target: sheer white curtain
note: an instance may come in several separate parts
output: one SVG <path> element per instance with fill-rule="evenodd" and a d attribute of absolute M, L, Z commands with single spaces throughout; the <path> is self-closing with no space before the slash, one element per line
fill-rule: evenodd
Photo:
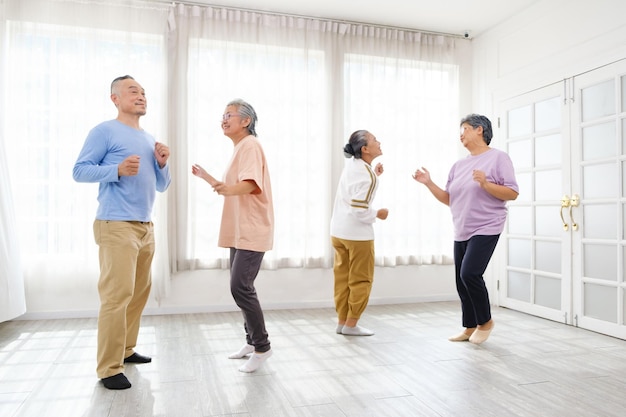
<path fill-rule="evenodd" d="M 232 142 L 222 134 L 219 122 L 226 103 L 236 97 L 245 99 L 255 107 L 259 116 L 257 131 L 267 153 L 272 178 L 276 216 L 275 248 L 265 256 L 265 268 L 294 267 L 329 267 L 333 262 L 328 228 L 335 188 L 344 161 L 342 149 L 352 130 L 369 129 L 383 144 L 385 169 L 377 199 L 379 204 L 390 208 L 389 220 L 376 225 L 377 265 L 448 263 L 451 258 L 451 223 L 447 209 L 438 203 L 412 180 L 411 175 L 418 166 L 426 165 L 437 179 L 445 181 L 447 170 L 456 158 L 458 147 L 459 93 L 459 67 L 454 38 L 353 24 L 221 8 L 178 5 L 170 12 L 170 83 L 174 88 L 177 105 L 170 118 L 170 136 L 178 138 L 175 207 L 176 228 L 170 227 L 171 257 L 178 269 L 227 267 L 227 252 L 216 247 L 222 201 L 207 184 L 190 175 L 190 164 L 199 163 L 219 179 L 232 153 Z"/>
<path fill-rule="evenodd" d="M 344 138 L 353 130 L 364 128 L 376 134 L 384 153 L 377 161 L 383 163 L 385 170 L 381 177 L 377 200 L 380 205 L 391 209 L 387 221 L 376 223 L 376 265 L 440 264 L 452 262 L 452 225 L 448 208 L 437 202 L 423 186 L 411 179 L 415 169 L 424 166 L 431 172 L 433 180 L 444 188 L 449 168 L 457 158 L 459 140 L 459 65 L 455 48 L 456 39 L 450 37 L 409 33 L 387 28 L 370 28 L 351 26 L 347 31 L 341 44 L 343 48 Z"/>
<path fill-rule="evenodd" d="M 26 306 L 24 284 L 18 244 L 18 233 L 15 226 L 15 207 L 10 179 L 10 174 L 7 164 L 7 155 L 4 144 L 4 135 L 1 135 L 0 148 L 0 269 L 0 322 L 12 319 L 26 312 Z M 4 34 L 6 29 L 4 15 L 4 1 L 0 0 L 0 56 L 4 56 Z M 5 103 L 0 101 L 0 126 L 4 126 Z M 0 81 L 5 70 L 4 64 L 0 68 Z M 4 91 L 1 81 L 0 90 Z"/>
<path fill-rule="evenodd" d="M 11 188 L 3 144 L 0 141 L 0 194 L 2 198 L 0 202 L 0 322 L 14 318 L 26 312 L 26 306 L 23 277 L 20 259 L 20 253 L 16 244 L 18 235 L 15 226 L 15 219 Z"/>
<path fill-rule="evenodd" d="M 177 226 L 170 236 L 176 239 L 177 268 L 227 267 L 228 251 L 216 247 L 223 201 L 206 183 L 190 175 L 190 165 L 197 162 L 220 179 L 232 153 L 233 144 L 221 131 L 220 123 L 226 104 L 234 98 L 242 98 L 254 106 L 259 118 L 256 130 L 267 156 L 272 182 L 276 223 L 274 249 L 266 254 L 263 265 L 267 268 L 294 267 L 325 267 L 329 265 L 328 231 L 331 181 L 330 152 L 333 145 L 332 140 L 328 65 L 330 61 L 323 33 L 310 26 L 310 21 L 232 10 L 194 7 L 179 5 L 172 12 L 170 20 L 170 49 L 173 53 L 170 72 L 177 78 L 172 80 L 180 106 L 173 110 L 176 114 L 171 120 L 170 133 L 180 139 L 175 155 L 178 166 L 176 178 Z"/>
<path fill-rule="evenodd" d="M 49 290 L 80 296 L 95 290 L 98 277 L 98 251 L 93 239 L 92 226 L 97 204 L 97 184 L 76 184 L 72 178 L 73 165 L 89 130 L 102 121 L 115 118 L 118 113 L 110 100 L 110 82 L 119 75 L 131 74 L 146 88 L 149 103 L 147 116 L 142 119 L 142 126 L 164 142 L 166 121 L 165 46 L 166 8 L 147 7 L 145 3 L 111 1 L 106 4 L 68 1 L 6 0 L 6 48 L 3 52 L 4 73 L 2 91 L 4 114 L 2 130 L 12 182 L 12 192 L 7 194 L 2 190 L 2 202 L 11 202 L 15 208 L 20 241 L 13 243 L 20 249 L 26 292 L 44 299 Z M 166 210 L 158 209 L 155 221 L 160 249 L 165 252 L 155 260 L 154 294 L 158 298 L 169 283 L 169 271 L 162 272 L 163 261 L 167 264 L 167 248 L 162 248 L 166 226 Z"/>

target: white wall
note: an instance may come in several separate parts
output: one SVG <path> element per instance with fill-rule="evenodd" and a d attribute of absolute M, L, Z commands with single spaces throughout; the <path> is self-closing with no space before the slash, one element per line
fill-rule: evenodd
<path fill-rule="evenodd" d="M 370 304 L 376 304 L 448 300 L 457 298 L 454 286 L 454 266 L 403 266 L 392 268 L 376 268 L 375 277 Z M 263 307 L 267 309 L 329 307 L 333 307 L 333 275 L 331 269 L 283 269 L 274 271 L 262 270 L 257 278 L 256 287 Z M 205 311 L 223 311 L 238 310 L 230 295 L 228 271 L 205 270 L 181 273 L 172 281 L 172 289 L 170 297 L 162 302 L 160 308 L 154 303 L 147 309 L 147 313 Z"/>
<path fill-rule="evenodd" d="M 379 304 L 457 300 L 454 283 L 454 267 L 450 265 L 443 266 L 427 265 L 425 266 L 404 266 L 392 268 L 376 268 L 375 277 L 370 304 Z M 331 269 L 282 269 L 277 271 L 261 270 L 256 282 L 257 291 L 264 309 L 307 308 L 333 307 L 333 277 Z M 229 278 L 227 270 L 202 270 L 180 273 L 173 277 L 169 296 L 158 303 L 151 297 L 144 314 L 175 314 L 203 312 L 238 311 L 229 292 Z M 96 317 L 99 304 L 96 283 L 92 280 L 87 280 L 80 287 L 59 289 L 52 285 L 43 292 L 36 293 L 26 288 L 27 308 L 28 312 L 19 319 L 27 319 Z"/>
<path fill-rule="evenodd" d="M 500 101 L 586 72 L 626 57 L 626 0 L 540 0 L 530 8 L 473 40 L 473 103 L 475 111 L 489 116 L 493 122 L 497 115 L 497 106 Z M 505 262 L 500 251 L 492 261 L 487 279 L 492 302 L 496 301 L 496 271 L 504 269 Z M 494 143 L 497 148 L 499 132 L 494 128 Z"/>
<path fill-rule="evenodd" d="M 626 57 L 626 0 L 539 0 L 533 6 L 473 40 L 473 61 L 474 65 L 473 100 L 476 111 L 491 114 L 494 110 L 494 99 L 511 97 L 588 71 Z"/>

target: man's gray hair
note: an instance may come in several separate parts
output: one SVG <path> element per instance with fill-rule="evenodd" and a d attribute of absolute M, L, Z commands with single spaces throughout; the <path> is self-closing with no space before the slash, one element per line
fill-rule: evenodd
<path fill-rule="evenodd" d="M 116 88 L 120 81 L 122 81 L 128 79 L 134 80 L 134 78 L 132 76 L 128 75 L 123 75 L 125 76 L 121 76 L 114 79 L 111 84 L 111 94 L 115 93 L 116 95 L 120 95 L 119 94 L 116 90 Z"/>

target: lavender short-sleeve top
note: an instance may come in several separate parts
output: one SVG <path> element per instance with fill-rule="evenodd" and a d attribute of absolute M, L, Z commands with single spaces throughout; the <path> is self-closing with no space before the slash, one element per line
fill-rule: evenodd
<path fill-rule="evenodd" d="M 473 180 L 473 170 L 480 170 L 485 172 L 487 181 L 505 186 L 519 193 L 518 185 L 516 181 L 512 161 L 505 152 L 492 148 L 488 151 L 475 156 L 471 155 L 455 163 L 451 168 L 445 190 L 449 193 L 450 199 L 449 204 L 453 218 L 455 241 L 465 241 L 476 235 L 497 235 L 503 231 L 507 213 L 506 201 L 496 198 L 480 187 L 479 183 Z"/>

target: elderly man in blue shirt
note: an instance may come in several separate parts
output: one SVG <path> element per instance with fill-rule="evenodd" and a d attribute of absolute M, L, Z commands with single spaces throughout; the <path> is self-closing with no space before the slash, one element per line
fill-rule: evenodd
<path fill-rule="evenodd" d="M 98 200 L 99 204 L 93 227 L 95 240 L 99 247 L 100 274 L 98 288 L 101 303 L 98 320 L 97 374 L 106 388 L 118 390 L 130 388 L 131 384 L 124 374 L 124 363 L 147 363 L 152 359 L 134 351 L 137 341 L 141 316 L 149 296 L 151 285 L 151 265 L 155 249 L 154 231 L 151 217 L 156 191 L 163 192 L 168 188 L 171 178 L 167 162 L 170 152 L 167 146 L 156 141 L 154 137 L 141 128 L 139 122 L 140 117 L 146 114 L 147 102 L 144 88 L 129 75 L 115 78 L 111 85 L 111 99 L 118 110 L 118 118 L 100 123 L 90 131 L 73 169 L 73 178 L 79 182 L 99 182 Z"/>

